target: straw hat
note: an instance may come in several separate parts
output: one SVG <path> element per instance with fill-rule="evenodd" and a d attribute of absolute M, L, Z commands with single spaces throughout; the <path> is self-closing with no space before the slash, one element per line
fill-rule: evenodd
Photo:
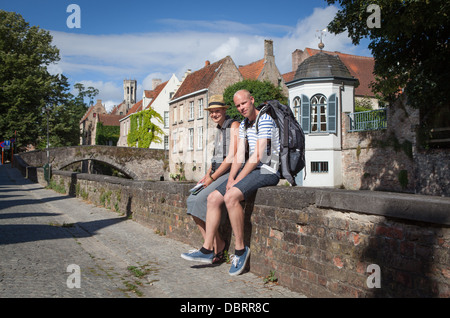
<path fill-rule="evenodd" d="M 230 105 L 226 105 L 224 101 L 224 99 L 222 95 L 214 95 L 212 96 L 211 97 L 208 106 L 205 110 L 209 110 L 213 109 L 222 108 L 228 109 Z"/>

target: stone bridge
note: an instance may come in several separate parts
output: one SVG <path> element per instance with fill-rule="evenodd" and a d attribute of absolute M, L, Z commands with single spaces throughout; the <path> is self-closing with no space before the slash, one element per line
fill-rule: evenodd
<path fill-rule="evenodd" d="M 168 178 L 168 160 L 165 150 L 146 149 L 125 147 L 99 146 L 75 146 L 71 147 L 49 148 L 49 161 L 53 170 L 60 170 L 74 163 L 90 160 L 96 161 L 108 164 L 124 174 L 134 180 L 160 180 L 161 177 Z M 35 151 L 20 153 L 18 155 L 28 166 L 41 167 L 47 163 L 47 150 L 37 150 Z"/>

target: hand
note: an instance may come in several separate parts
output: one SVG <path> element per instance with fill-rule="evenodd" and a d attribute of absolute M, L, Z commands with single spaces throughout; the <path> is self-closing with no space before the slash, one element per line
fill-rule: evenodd
<path fill-rule="evenodd" d="M 209 179 L 209 175 L 206 175 L 202 177 L 203 178 L 199 180 L 197 184 L 201 183 L 205 183 L 206 180 Z"/>
<path fill-rule="evenodd" d="M 203 187 L 205 188 L 210 185 L 213 181 L 211 177 L 207 176 L 209 177 L 204 178 L 204 181 L 203 182 L 204 186 Z"/>
<path fill-rule="evenodd" d="M 226 190 L 227 191 L 233 187 L 237 182 L 235 179 L 229 179 L 227 183 Z"/>

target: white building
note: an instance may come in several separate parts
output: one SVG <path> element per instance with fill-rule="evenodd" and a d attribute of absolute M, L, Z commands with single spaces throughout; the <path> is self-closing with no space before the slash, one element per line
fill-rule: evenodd
<path fill-rule="evenodd" d="M 342 185 L 342 142 L 341 138 L 342 118 L 345 112 L 354 112 L 355 88 L 358 84 L 358 80 L 352 76 L 347 68 L 337 55 L 332 55 L 321 52 L 304 60 L 297 68 L 293 80 L 286 83 L 289 91 L 289 102 L 294 114 L 304 130 L 306 147 L 306 168 L 297 176 L 296 181 L 298 185 L 318 187 L 338 187 Z M 303 180 L 305 169 L 307 174 Z"/>
<path fill-rule="evenodd" d="M 149 148 L 154 149 L 168 149 L 169 145 L 169 102 L 181 84 L 177 77 L 173 74 L 169 80 L 163 83 L 159 80 L 153 80 L 152 86 L 152 90 L 144 90 L 142 100 L 131 107 L 124 118 L 120 120 L 120 137 L 117 146 L 128 146 L 127 140 L 130 127 L 130 116 L 135 113 L 152 107 L 156 112 L 160 114 L 163 119 L 162 125 L 157 119 L 152 119 L 152 122 L 158 125 L 164 132 L 161 143 L 156 143 L 152 142 Z"/>

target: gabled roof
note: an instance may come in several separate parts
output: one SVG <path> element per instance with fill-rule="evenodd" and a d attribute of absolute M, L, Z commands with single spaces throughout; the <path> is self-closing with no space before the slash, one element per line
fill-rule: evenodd
<path fill-rule="evenodd" d="M 296 71 L 292 71 L 284 74 L 282 74 L 283 79 L 286 83 L 292 81 L 294 78 L 294 74 L 295 76 Z"/>
<path fill-rule="evenodd" d="M 376 81 L 373 73 L 374 69 L 375 61 L 373 57 L 367 57 L 348 54 L 338 52 L 322 51 L 325 53 L 332 55 L 337 55 L 345 65 L 349 71 L 351 75 L 359 80 L 360 84 L 355 90 L 355 94 L 359 96 L 375 96 L 370 86 L 370 83 Z M 312 56 L 321 52 L 318 49 L 306 48 L 307 53 Z"/>
<path fill-rule="evenodd" d="M 89 107 L 88 109 L 80 121 L 80 123 L 81 123 L 87 119 L 89 115 L 92 111 L 93 110 L 93 106 Z"/>
<path fill-rule="evenodd" d="M 148 105 L 144 108 L 146 109 L 150 108 L 153 103 L 167 84 L 168 82 L 167 80 L 166 82 L 159 84 L 154 90 L 150 91 L 145 91 L 146 97 L 152 99 Z"/>
<path fill-rule="evenodd" d="M 124 102 L 121 102 L 121 103 L 115 106 L 114 107 L 111 111 L 110 114 L 117 114 L 118 111 L 122 104 L 124 104 Z"/>
<path fill-rule="evenodd" d="M 168 81 L 164 82 L 159 85 L 153 90 L 144 90 L 145 97 L 151 99 L 147 106 L 143 106 L 143 100 L 141 100 L 132 106 L 128 111 L 126 115 L 121 117 L 120 119 L 124 119 L 124 118 L 128 117 L 134 113 L 140 112 L 140 111 L 144 110 L 149 109 L 155 100 L 159 95 L 166 85 L 167 85 Z"/>
<path fill-rule="evenodd" d="M 99 114 L 98 117 L 98 121 L 102 123 L 103 123 L 104 126 L 118 126 L 120 125 L 119 120 L 124 117 L 123 115 L 119 115 L 103 114 Z"/>
<path fill-rule="evenodd" d="M 143 110 L 142 104 L 143 106 L 143 100 L 140 100 L 140 101 L 134 104 L 127 112 L 126 116 L 132 115 L 131 114 L 141 111 L 142 110 Z M 125 116 L 121 116 L 124 117 L 125 117 Z"/>
<path fill-rule="evenodd" d="M 209 88 L 212 82 L 226 60 L 231 57 L 228 56 L 214 63 L 205 65 L 205 66 L 197 71 L 193 72 L 186 77 L 171 100 L 173 100 L 200 90 Z"/>
<path fill-rule="evenodd" d="M 102 100 L 98 99 L 100 100 L 97 100 L 97 103 L 89 107 L 86 112 L 83 116 L 80 121 L 80 124 L 87 119 L 88 119 L 89 115 L 92 113 L 95 108 L 101 108 L 99 109 L 105 113 L 106 113 L 106 109 L 105 111 L 104 107 L 102 103 Z"/>
<path fill-rule="evenodd" d="M 239 66 L 239 70 L 242 75 L 244 79 L 257 80 L 259 77 L 264 67 L 265 63 L 265 59 L 260 59 L 262 60 L 259 60 L 244 66 Z"/>

